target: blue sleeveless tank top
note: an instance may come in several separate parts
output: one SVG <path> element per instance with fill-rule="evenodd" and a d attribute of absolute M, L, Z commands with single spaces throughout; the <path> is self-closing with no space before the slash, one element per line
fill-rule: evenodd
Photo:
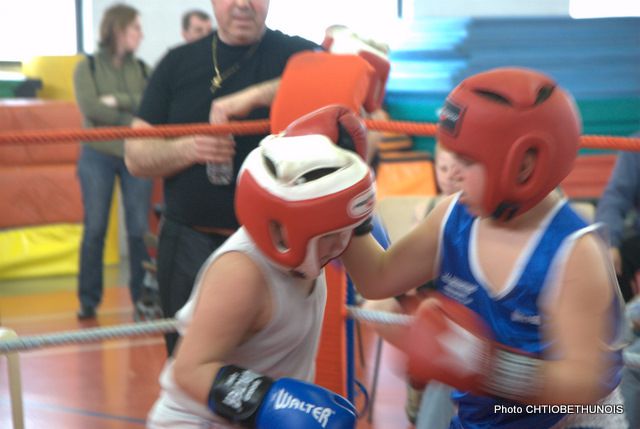
<path fill-rule="evenodd" d="M 452 203 L 444 220 L 439 252 L 440 258 L 439 275 L 435 282 L 439 291 L 463 304 L 480 315 L 490 328 L 497 342 L 535 356 L 541 356 L 550 345 L 543 340 L 540 326 L 545 322 L 539 307 L 541 295 L 544 289 L 554 283 L 554 277 L 565 261 L 566 246 L 580 236 L 593 230 L 583 219 L 574 212 L 566 201 L 560 202 L 548 216 L 521 255 L 504 290 L 495 295 L 489 288 L 480 268 L 475 243 L 477 221 L 457 199 Z M 452 428 L 478 429 L 483 428 L 549 428 L 563 418 L 565 414 L 526 414 L 494 412 L 502 407 L 526 408 L 521 404 L 500 398 L 474 395 L 468 392 L 454 391 L 453 398 L 458 404 L 458 414 L 452 423 Z M 622 364 L 621 353 L 617 352 L 610 374 L 605 382 L 609 391 L 619 384 Z M 619 308 L 614 301 L 611 313 L 618 328 L 620 319 Z"/>

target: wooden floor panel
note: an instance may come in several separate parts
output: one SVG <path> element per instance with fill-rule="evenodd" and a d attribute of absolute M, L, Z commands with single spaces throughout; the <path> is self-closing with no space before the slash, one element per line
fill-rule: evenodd
<path fill-rule="evenodd" d="M 20 360 L 26 428 L 51 428 L 131 429 L 144 427 L 144 419 L 159 392 L 157 379 L 165 359 L 164 343 L 161 336 L 142 337 L 47 348 L 21 353 Z M 20 336 L 74 330 L 96 326 L 111 326 L 132 322 L 132 312 L 127 289 L 120 287 L 110 287 L 105 290 L 105 296 L 96 321 L 80 322 L 75 319 L 77 303 L 74 290 L 59 290 L 49 293 L 28 293 L 4 295 L 0 284 L 0 325 L 15 330 Z M 388 364 L 389 360 L 388 346 L 384 348 L 373 421 L 370 425 L 366 417 L 359 420 L 357 429 L 400 429 L 411 428 L 404 414 L 405 387 L 401 379 L 392 373 Z M 11 428 L 11 419 L 6 360 L 0 358 L 0 428 Z M 365 326 L 362 330 L 366 368 L 358 368 L 358 377 L 369 390 L 371 386 L 371 374 L 374 362 L 375 337 Z M 362 395 L 358 395 L 357 403 L 362 406 Z"/>

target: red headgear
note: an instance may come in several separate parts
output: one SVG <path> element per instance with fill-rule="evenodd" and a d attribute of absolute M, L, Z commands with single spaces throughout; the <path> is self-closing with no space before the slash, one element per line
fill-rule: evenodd
<path fill-rule="evenodd" d="M 320 237 L 329 233 L 345 231 L 342 248 L 331 257 L 337 257 L 346 247 L 351 237 L 351 230 L 368 218 L 373 210 L 375 195 L 373 180 L 368 167 L 357 154 L 340 148 L 325 135 L 314 134 L 302 136 L 287 137 L 282 135 L 268 136 L 248 155 L 238 175 L 235 204 L 238 219 L 261 251 L 275 263 L 284 268 L 298 272 L 308 278 L 317 276 L 321 269 L 316 243 Z M 278 229 L 285 242 L 280 242 L 273 228 Z"/>
<path fill-rule="evenodd" d="M 561 182 L 571 170 L 578 151 L 581 131 L 581 119 L 572 97 L 547 76 L 532 70 L 517 68 L 501 68 L 475 75 L 464 80 L 449 94 L 440 116 L 437 133 L 437 140 L 449 150 L 482 163 L 486 167 L 487 180 L 484 192 L 483 211 L 500 219 L 508 219 L 529 209 L 539 202 Z M 530 150 L 536 151 L 537 160 L 530 177 L 523 183 L 518 182 L 517 177 L 525 155 Z"/>

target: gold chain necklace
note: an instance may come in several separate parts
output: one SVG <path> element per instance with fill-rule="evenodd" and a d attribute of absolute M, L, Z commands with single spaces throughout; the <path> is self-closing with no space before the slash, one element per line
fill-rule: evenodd
<path fill-rule="evenodd" d="M 241 59 L 228 68 L 221 74 L 218 66 L 217 53 L 218 40 L 217 33 L 213 33 L 212 46 L 213 63 L 215 74 L 211 81 L 210 89 L 212 94 L 214 94 L 221 88 L 224 81 L 239 70 L 243 63 L 252 57 L 260 44 L 260 40 L 252 46 L 244 55 Z"/>

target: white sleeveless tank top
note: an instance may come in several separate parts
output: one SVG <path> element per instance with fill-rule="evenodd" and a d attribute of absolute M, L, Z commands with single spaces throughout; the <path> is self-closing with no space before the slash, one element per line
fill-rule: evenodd
<path fill-rule="evenodd" d="M 188 329 L 199 293 L 202 275 L 212 263 L 224 253 L 235 251 L 246 254 L 260 267 L 270 291 L 273 305 L 272 318 L 263 329 L 237 348 L 227 359 L 225 363 L 237 365 L 274 378 L 287 377 L 313 382 L 315 371 L 315 361 L 326 301 L 326 284 L 324 272 L 318 278 L 311 294 L 307 294 L 301 280 L 274 266 L 257 248 L 244 229 L 241 228 L 219 248 L 205 262 L 199 273 L 190 299 L 176 315 L 179 325 L 178 330 L 182 336 Z M 174 411 L 193 414 L 214 422 L 223 423 L 205 405 L 191 399 L 175 383 L 173 377 L 173 361 L 169 359 L 160 376 L 162 391 L 159 401 L 168 401 Z"/>

